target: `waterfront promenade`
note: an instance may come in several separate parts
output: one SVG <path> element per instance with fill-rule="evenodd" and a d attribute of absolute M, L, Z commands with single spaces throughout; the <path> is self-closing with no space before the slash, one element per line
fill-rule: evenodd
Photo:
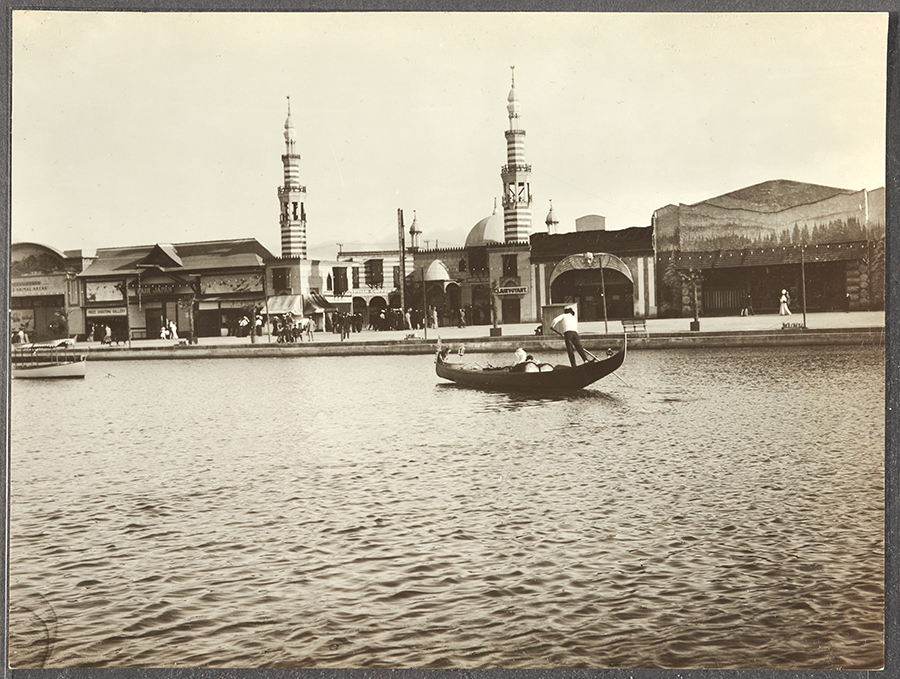
<path fill-rule="evenodd" d="M 341 341 L 339 334 L 317 331 L 312 342 L 305 341 L 292 344 L 278 344 L 275 336 L 261 335 L 252 344 L 249 337 L 202 337 L 196 345 L 187 346 L 176 340 L 146 339 L 105 347 L 98 342 L 81 342 L 77 345 L 95 359 L 187 357 L 225 357 L 291 354 L 318 355 L 413 353 L 429 353 L 438 337 L 445 343 L 464 343 L 470 351 L 508 351 L 516 348 L 558 350 L 564 347 L 560 337 L 535 335 L 536 323 L 500 325 L 501 336 L 490 337 L 490 326 L 444 327 L 427 330 L 427 343 L 424 331 L 379 331 L 365 330 Z M 665 348 L 679 346 L 735 346 L 795 344 L 845 344 L 860 341 L 884 341 L 885 312 L 839 312 L 807 314 L 806 331 L 798 327 L 803 321 L 802 312 L 785 317 L 772 314 L 743 317 L 739 316 L 700 318 L 700 331 L 690 332 L 690 318 L 666 319 L 646 319 L 646 332 L 629 333 L 629 347 L 634 348 Z M 611 339 L 622 337 L 622 323 L 616 320 L 606 323 L 599 321 L 580 323 L 580 332 L 588 349 L 599 348 Z"/>

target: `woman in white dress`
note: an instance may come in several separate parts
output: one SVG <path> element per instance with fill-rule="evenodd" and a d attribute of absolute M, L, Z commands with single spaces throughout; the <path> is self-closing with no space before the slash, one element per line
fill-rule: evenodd
<path fill-rule="evenodd" d="M 780 308 L 779 312 L 781 316 L 787 315 L 791 315 L 791 312 L 789 308 L 790 297 L 785 289 L 783 289 L 781 294 L 780 301 Z"/>

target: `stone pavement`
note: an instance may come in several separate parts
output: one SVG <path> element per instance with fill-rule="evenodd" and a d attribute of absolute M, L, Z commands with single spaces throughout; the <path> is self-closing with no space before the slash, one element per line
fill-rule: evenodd
<path fill-rule="evenodd" d="M 748 317 L 734 316 L 700 318 L 700 332 L 690 333 L 690 318 L 665 319 L 646 319 L 647 335 L 689 334 L 701 337 L 706 334 L 754 332 L 780 330 L 784 323 L 803 323 L 803 313 L 795 313 L 785 317 L 774 314 L 757 315 Z M 883 311 L 866 312 L 832 312 L 807 314 L 806 326 L 813 330 L 864 328 L 884 328 L 885 316 Z M 432 340 L 439 338 L 446 341 L 468 340 L 489 337 L 490 326 L 482 325 L 463 328 L 447 327 L 427 330 L 427 339 Z M 343 343 L 376 342 L 392 342 L 401 341 L 411 334 L 421 339 L 426 335 L 422 329 L 414 331 L 365 331 L 353 334 Z M 621 321 L 615 320 L 605 325 L 603 321 L 579 323 L 580 335 L 604 334 L 621 335 L 623 330 Z M 249 337 L 203 337 L 199 339 L 199 346 L 238 346 L 251 344 Z M 500 325 L 502 337 L 533 336 L 538 323 Z M 175 340 L 132 340 L 132 347 L 165 347 L 177 344 Z M 334 333 L 318 332 L 314 336 L 314 343 L 341 343 L 340 336 Z M 257 344 L 276 343 L 276 338 L 264 335 L 256 338 Z M 79 344 L 94 347 L 100 347 L 98 342 Z"/>

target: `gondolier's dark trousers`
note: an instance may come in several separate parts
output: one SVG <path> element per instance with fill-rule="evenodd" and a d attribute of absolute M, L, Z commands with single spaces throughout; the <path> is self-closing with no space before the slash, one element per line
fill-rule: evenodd
<path fill-rule="evenodd" d="M 572 367 L 575 367 L 576 363 L 574 351 L 577 351 L 584 362 L 588 362 L 588 357 L 581 343 L 579 334 L 573 330 L 564 332 L 564 338 L 569 359 Z"/>

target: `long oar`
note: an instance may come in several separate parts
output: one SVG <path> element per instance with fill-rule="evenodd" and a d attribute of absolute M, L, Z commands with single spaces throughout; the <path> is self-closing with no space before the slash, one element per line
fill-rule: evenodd
<path fill-rule="evenodd" d="M 587 354 L 598 361 L 602 360 L 598 358 L 598 357 L 582 346 L 582 348 L 585 352 Z M 614 371 L 612 374 L 615 376 L 627 386 L 632 386 L 628 383 L 620 376 Z M 551 327 L 551 329 L 559 335 L 565 339 L 563 334 Z"/>

